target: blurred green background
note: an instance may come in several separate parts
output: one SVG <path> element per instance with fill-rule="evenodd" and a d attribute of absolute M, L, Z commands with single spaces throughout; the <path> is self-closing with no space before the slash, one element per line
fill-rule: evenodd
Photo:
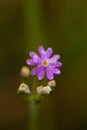
<path fill-rule="evenodd" d="M 27 130 L 28 122 L 28 114 L 29 116 L 28 108 L 28 104 L 21 97 L 17 95 L 16 91 L 18 87 L 20 78 L 19 73 L 22 66 L 26 64 L 25 61 L 28 57 L 29 50 L 35 51 L 38 47 L 38 45 L 43 45 L 46 47 L 53 47 L 55 53 L 59 53 L 61 56 L 61 60 L 63 63 L 62 72 L 61 76 L 57 77 L 56 76 L 57 86 L 52 96 L 50 96 L 41 104 L 40 109 L 40 120 L 39 122 L 41 130 L 87 130 L 87 1 L 85 0 L 4 0 L 0 0 L 0 130 Z"/>

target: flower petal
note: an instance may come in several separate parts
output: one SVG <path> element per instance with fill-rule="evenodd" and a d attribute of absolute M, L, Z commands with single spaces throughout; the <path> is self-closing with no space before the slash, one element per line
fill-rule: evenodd
<path fill-rule="evenodd" d="M 29 54 L 33 59 L 33 61 L 37 63 L 38 62 L 39 56 L 34 52 L 30 52 Z"/>
<path fill-rule="evenodd" d="M 31 74 L 32 76 L 38 74 L 39 70 L 40 72 L 40 67 L 36 66 L 38 67 L 36 67 L 31 70 Z"/>
<path fill-rule="evenodd" d="M 31 66 L 36 65 L 36 64 L 32 59 L 28 59 L 27 58 L 26 63 Z"/>
<path fill-rule="evenodd" d="M 59 69 L 55 68 L 53 69 L 53 73 L 58 75 L 62 73 L 61 72 Z"/>
<path fill-rule="evenodd" d="M 42 80 L 44 77 L 44 73 L 45 73 L 44 69 L 43 69 L 39 71 L 38 76 L 38 80 Z"/>
<path fill-rule="evenodd" d="M 54 78 L 51 66 L 48 66 L 46 69 L 46 75 L 49 80 L 53 80 Z"/>
<path fill-rule="evenodd" d="M 52 48 L 49 47 L 46 51 L 46 55 L 48 58 L 52 55 L 53 51 Z"/>
<path fill-rule="evenodd" d="M 60 62 L 54 62 L 56 63 L 51 63 L 51 65 L 57 67 L 61 67 L 62 65 L 62 63 Z"/>
<path fill-rule="evenodd" d="M 59 61 L 60 55 L 54 55 L 53 57 L 49 59 L 49 63 L 53 63 L 57 62 L 58 59 Z"/>
<path fill-rule="evenodd" d="M 45 51 L 43 46 L 39 46 L 38 51 L 39 52 L 41 57 L 43 58 L 46 54 L 46 51 Z"/>

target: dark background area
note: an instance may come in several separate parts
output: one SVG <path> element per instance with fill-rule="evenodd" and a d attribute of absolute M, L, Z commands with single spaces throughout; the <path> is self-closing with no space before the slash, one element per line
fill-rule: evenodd
<path fill-rule="evenodd" d="M 39 122 L 41 130 L 87 130 L 87 0 L 63 0 L 59 1 L 55 0 L 33 0 L 33 2 L 26 0 L 27 1 L 15 0 L 0 0 L 0 130 L 27 130 L 29 113 L 28 108 L 28 103 L 18 95 L 16 92 L 19 85 L 20 75 L 19 77 L 20 68 L 27 63 L 24 62 L 28 57 L 28 52 L 31 50 L 36 51 L 39 45 L 44 45 L 46 49 L 46 47 L 52 47 L 55 53 L 59 53 L 61 56 L 61 60 L 63 63 L 62 72 L 61 76 L 56 77 L 57 85 L 53 94 L 46 99 L 42 104 L 41 102 L 40 111 L 40 122 Z"/>

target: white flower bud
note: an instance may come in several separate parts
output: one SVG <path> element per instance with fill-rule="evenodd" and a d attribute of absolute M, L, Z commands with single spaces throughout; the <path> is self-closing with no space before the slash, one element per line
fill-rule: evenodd
<path fill-rule="evenodd" d="M 31 93 L 28 85 L 24 83 L 20 84 L 20 85 L 18 89 L 19 92 L 23 92 L 29 94 Z"/>
<path fill-rule="evenodd" d="M 30 71 L 28 67 L 27 66 L 23 66 L 21 69 L 20 75 L 23 77 L 27 78 L 28 76 L 29 78 L 30 72 Z"/>
<path fill-rule="evenodd" d="M 41 94 L 43 89 L 43 86 L 40 86 L 36 88 L 37 94 Z"/>
<path fill-rule="evenodd" d="M 51 86 L 45 86 L 44 88 L 43 86 L 42 93 L 42 94 L 49 95 L 52 90 L 50 87 Z"/>
<path fill-rule="evenodd" d="M 56 85 L 56 81 L 54 80 L 52 80 L 48 82 L 48 86 L 49 86 L 53 89 Z"/>

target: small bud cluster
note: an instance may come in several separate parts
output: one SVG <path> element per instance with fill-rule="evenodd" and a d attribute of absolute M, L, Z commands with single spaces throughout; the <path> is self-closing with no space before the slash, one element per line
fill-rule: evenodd
<path fill-rule="evenodd" d="M 41 86 L 37 87 L 37 94 L 39 95 L 44 94 L 45 95 L 49 95 L 52 90 L 50 87 L 51 86 Z"/>
<path fill-rule="evenodd" d="M 28 78 L 30 75 L 30 70 L 27 66 L 23 66 L 21 69 L 20 74 L 22 83 L 20 84 L 18 89 L 18 93 L 24 95 L 25 96 L 30 100 L 35 101 L 37 103 L 41 102 L 45 97 L 50 95 L 55 87 L 56 86 L 56 82 L 57 81 L 53 80 L 48 81 L 46 85 L 45 86 L 43 85 L 36 87 L 36 89 L 35 93 L 31 92 L 28 84 Z M 30 98 L 27 97 L 29 95 Z"/>
<path fill-rule="evenodd" d="M 40 95 L 49 95 L 52 91 L 56 85 L 56 84 L 55 80 L 51 80 L 53 81 L 49 81 L 47 85 L 48 86 L 41 86 L 37 87 L 37 94 Z"/>

